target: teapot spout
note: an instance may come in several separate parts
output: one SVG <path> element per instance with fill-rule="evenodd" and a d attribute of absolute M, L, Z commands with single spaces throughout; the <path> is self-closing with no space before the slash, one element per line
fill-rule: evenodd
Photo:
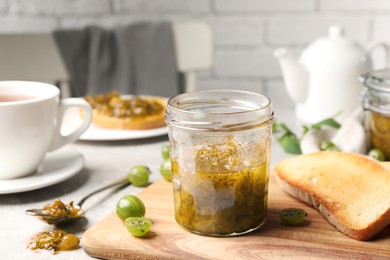
<path fill-rule="evenodd" d="M 293 57 L 290 54 L 285 48 L 280 48 L 274 51 L 274 56 L 278 59 L 286 87 L 288 93 L 290 97 L 295 103 L 299 103 L 301 104 L 305 102 L 307 96 L 308 88 L 309 75 L 306 69 Z"/>

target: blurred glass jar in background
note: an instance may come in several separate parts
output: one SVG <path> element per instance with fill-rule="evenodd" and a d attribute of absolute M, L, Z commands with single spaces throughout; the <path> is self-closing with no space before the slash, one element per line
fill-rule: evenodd
<path fill-rule="evenodd" d="M 238 235 L 252 231 L 258 228 L 264 223 L 266 216 L 270 157 L 270 150 L 273 115 L 272 102 L 266 97 L 260 94 L 250 92 L 229 90 L 211 90 L 185 93 L 169 99 L 166 115 L 166 121 L 168 125 L 171 152 L 175 216 L 177 223 L 185 229 L 195 233 L 213 236 L 231 236 Z"/>
<path fill-rule="evenodd" d="M 385 69 L 368 73 L 361 76 L 360 79 L 364 84 L 365 88 L 363 92 L 362 103 L 363 108 L 365 111 L 365 126 L 368 134 L 369 148 L 376 148 L 382 151 L 387 159 L 388 161 L 390 158 L 390 69 Z"/>

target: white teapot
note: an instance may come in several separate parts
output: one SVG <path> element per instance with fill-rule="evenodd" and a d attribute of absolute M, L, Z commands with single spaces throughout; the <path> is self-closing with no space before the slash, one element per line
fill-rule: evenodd
<path fill-rule="evenodd" d="M 296 115 L 299 120 L 306 123 L 314 123 L 329 117 L 333 117 L 337 115 L 336 119 L 342 122 L 351 114 L 353 110 L 360 106 L 360 96 L 363 86 L 358 80 L 359 76 L 372 70 L 372 62 L 370 56 L 372 48 L 367 52 L 355 42 L 345 38 L 343 28 L 339 26 L 330 26 L 328 37 L 320 38 L 309 45 L 302 53 L 298 61 L 290 55 L 286 49 L 282 48 L 278 49 L 274 52 L 274 56 L 279 60 L 287 91 L 290 96 L 296 104 Z M 388 50 L 387 45 L 380 44 L 374 47 L 380 46 L 385 48 L 387 62 Z"/>

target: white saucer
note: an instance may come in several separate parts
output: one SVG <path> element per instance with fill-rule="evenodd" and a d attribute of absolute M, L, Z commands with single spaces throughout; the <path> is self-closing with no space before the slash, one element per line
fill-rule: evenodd
<path fill-rule="evenodd" d="M 77 174 L 84 166 L 84 157 L 77 151 L 67 146 L 53 152 L 47 154 L 45 160 L 39 168 L 36 174 L 16 179 L 0 180 L 0 194 L 6 194 L 15 193 L 33 190 L 49 186 L 65 180 Z"/>

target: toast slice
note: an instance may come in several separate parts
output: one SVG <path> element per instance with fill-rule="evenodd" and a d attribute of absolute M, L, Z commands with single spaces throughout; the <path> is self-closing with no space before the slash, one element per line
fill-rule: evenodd
<path fill-rule="evenodd" d="M 280 186 L 289 194 L 315 207 L 333 226 L 346 235 L 357 240 L 368 240 L 384 228 L 390 224 L 390 163 L 383 164 L 361 155 L 335 151 L 325 151 L 288 158 L 278 163 L 274 169 L 274 174 Z"/>

